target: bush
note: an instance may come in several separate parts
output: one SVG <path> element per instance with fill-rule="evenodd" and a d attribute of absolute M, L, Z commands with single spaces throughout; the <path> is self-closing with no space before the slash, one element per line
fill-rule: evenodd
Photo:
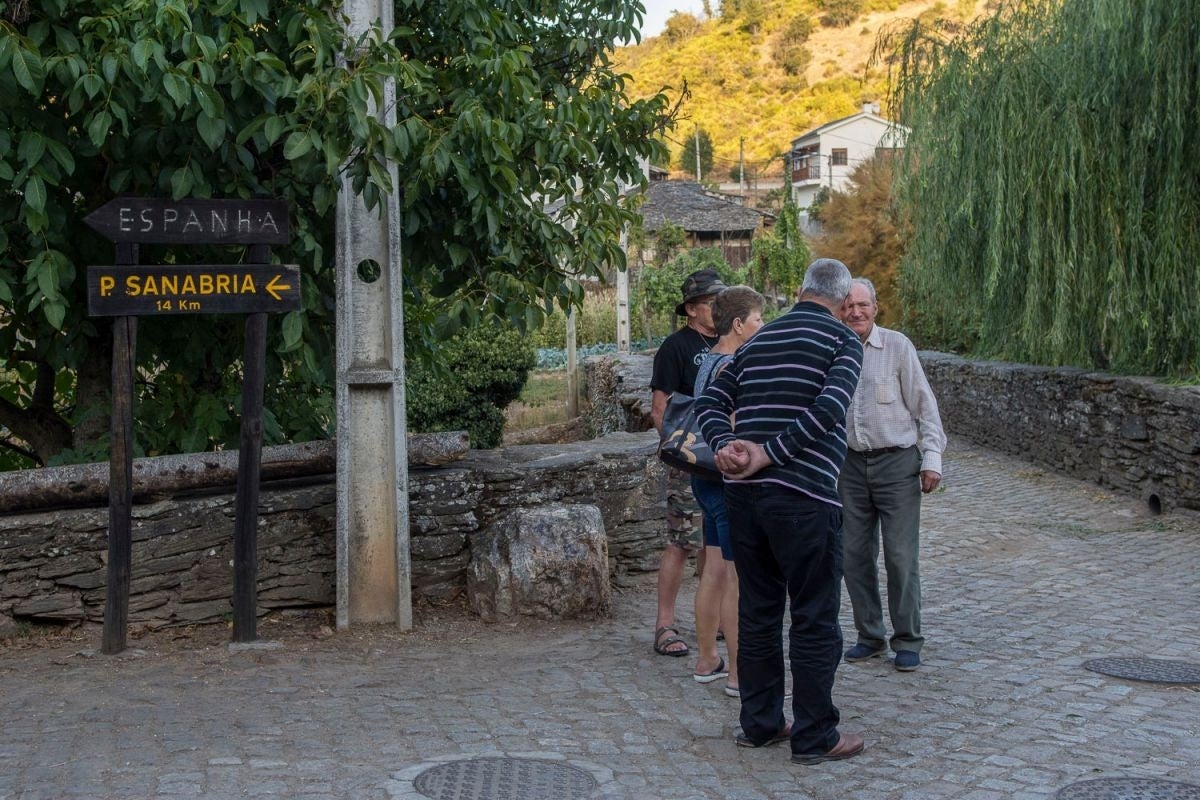
<path fill-rule="evenodd" d="M 491 325 L 482 325 L 462 332 L 447 342 L 439 353 L 443 367 L 439 369 L 420 363 L 410 363 L 406 381 L 408 422 L 411 431 L 468 430 L 473 448 L 491 448 L 500 444 L 505 420 L 503 410 L 519 395 L 536 360 L 534 343 L 518 331 Z"/>
<path fill-rule="evenodd" d="M 819 0 L 818 4 L 821 11 L 820 21 L 824 25 L 830 27 L 844 27 L 850 25 L 863 11 L 863 0 Z"/>

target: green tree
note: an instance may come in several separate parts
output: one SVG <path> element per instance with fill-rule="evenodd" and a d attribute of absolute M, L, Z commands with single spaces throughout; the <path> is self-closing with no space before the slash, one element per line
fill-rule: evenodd
<path fill-rule="evenodd" d="M 713 164 L 713 146 L 711 136 L 702 128 L 698 128 L 693 131 L 693 135 L 683 140 L 683 145 L 677 163 L 679 169 L 684 170 L 699 180 L 711 175 Z"/>
<path fill-rule="evenodd" d="M 762 0 L 742 0 L 740 14 L 740 29 L 752 35 L 757 34 L 765 21 L 766 15 Z"/>
<path fill-rule="evenodd" d="M 799 229 L 799 209 L 794 202 L 789 173 L 785 168 L 784 174 L 783 201 L 774 227 L 753 240 L 751 259 L 747 267 L 748 278 L 754 286 L 769 297 L 786 300 L 794 296 L 800 285 L 806 268 L 811 259 L 807 243 Z"/>
<path fill-rule="evenodd" d="M 688 40 L 701 30 L 701 22 L 693 15 L 689 13 L 676 11 L 667 20 L 662 35 L 671 42 L 678 43 Z"/>
<path fill-rule="evenodd" d="M 843 261 L 855 276 L 869 278 L 876 287 L 880 308 L 879 324 L 892 326 L 903 317 L 897 296 L 899 265 L 904 253 L 904 241 L 893 207 L 892 191 L 895 157 L 884 152 L 859 164 L 850 175 L 848 189 L 831 193 L 821 212 L 821 234 L 811 243 L 815 257 L 829 256 Z"/>
<path fill-rule="evenodd" d="M 664 336 L 672 331 L 678 322 L 674 310 L 680 299 L 680 289 L 687 275 L 698 270 L 711 268 L 717 271 L 728 286 L 743 283 L 744 274 L 732 268 L 725 259 L 719 248 L 694 248 L 681 251 L 661 266 L 648 266 L 642 269 L 635 296 L 631 300 L 633 306 L 642 308 L 647 338 Z"/>
<path fill-rule="evenodd" d="M 1200 249 L 1196 186 L 1200 186 L 1200 138 L 1194 134 L 1200 94 L 1194 67 L 1200 60 L 1200 5 L 1170 1 L 1068 0 L 1009 5 L 947 41 L 940 29 L 917 25 L 897 41 L 883 42 L 883 55 L 896 54 L 899 119 L 912 128 L 898 173 L 897 201 L 912 234 L 902 266 L 901 291 L 907 309 L 914 309 L 913 332 L 930 345 L 970 349 L 984 356 L 1153 374 L 1193 376 L 1200 372 L 1200 285 L 1195 278 Z"/>
<path fill-rule="evenodd" d="M 536 327 L 552 303 L 565 306 L 583 295 L 575 277 L 624 263 L 616 235 L 634 214 L 618 202 L 620 183 L 640 179 L 639 158 L 661 151 L 651 138 L 671 121 L 665 95 L 633 100 L 609 60 L 608 42 L 635 38 L 636 1 L 582 0 L 554 12 L 535 0 L 399 0 L 394 31 L 348 39 L 338 0 L 218 0 L 211 3 L 48 0 L 0 5 L 0 256 L 0 443 L 29 463 L 102 456 L 107 420 L 110 325 L 86 317 L 84 266 L 112 262 L 112 247 L 82 227 L 80 218 L 120 193 L 176 197 L 279 197 L 292 209 L 293 242 L 275 255 L 302 265 L 304 308 L 275 321 L 268 367 L 267 441 L 309 438 L 329 433 L 332 376 L 333 214 L 341 170 L 371 205 L 385 192 L 401 191 L 409 352 L 429 354 L 437 337 L 495 315 L 520 328 Z M 241 319 L 148 317 L 139 329 L 137 439 L 148 451 L 192 449 L 236 442 Z M 389 77 L 399 86 L 398 127 L 386 131 L 370 114 Z M 142 261 L 237 260 L 241 253 L 143 248 Z M 273 414 L 271 398 L 287 398 L 286 407 Z M 394 163 L 401 185 L 392 186 L 388 165 Z"/>

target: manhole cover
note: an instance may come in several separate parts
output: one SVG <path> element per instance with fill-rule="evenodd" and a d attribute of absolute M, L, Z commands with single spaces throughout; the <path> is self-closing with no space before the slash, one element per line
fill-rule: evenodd
<path fill-rule="evenodd" d="M 421 772 L 414 781 L 414 788 L 422 794 L 434 800 L 567 800 L 589 797 L 597 787 L 597 781 L 589 772 L 560 762 L 538 759 L 503 757 L 486 757 L 450 762 L 432 767 Z"/>
<path fill-rule="evenodd" d="M 1156 779 L 1124 778 L 1090 780 L 1072 784 L 1060 790 L 1055 796 L 1056 800 L 1200 800 L 1200 786 L 1189 784 Z"/>
<path fill-rule="evenodd" d="M 1103 658 L 1087 661 L 1083 666 L 1089 670 L 1115 677 L 1140 681 L 1173 684 L 1200 684 L 1200 664 L 1178 661 L 1140 657 L 1129 657 L 1125 658 Z"/>

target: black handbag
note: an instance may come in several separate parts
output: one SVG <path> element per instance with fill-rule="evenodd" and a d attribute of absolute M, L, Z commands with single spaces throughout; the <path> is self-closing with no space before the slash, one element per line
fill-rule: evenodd
<path fill-rule="evenodd" d="M 713 453 L 700 432 L 696 420 L 694 405 L 695 397 L 677 392 L 670 395 L 662 420 L 662 435 L 658 452 L 661 460 L 669 466 L 709 480 L 719 481 L 723 478 L 716 466 Z"/>

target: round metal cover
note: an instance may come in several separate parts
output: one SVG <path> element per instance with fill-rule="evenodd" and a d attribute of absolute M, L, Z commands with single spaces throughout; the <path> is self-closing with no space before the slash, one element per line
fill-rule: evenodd
<path fill-rule="evenodd" d="M 1158 779 L 1128 778 L 1113 778 L 1085 781 L 1069 785 L 1060 790 L 1055 796 L 1056 800 L 1200 800 L 1200 786 Z"/>
<path fill-rule="evenodd" d="M 1115 677 L 1139 681 L 1172 684 L 1200 684 L 1200 664 L 1178 661 L 1140 657 L 1120 657 L 1095 659 L 1085 662 L 1084 667 L 1089 670 Z"/>
<path fill-rule="evenodd" d="M 560 762 L 538 759 L 503 757 L 483 757 L 442 764 L 426 769 L 415 778 L 414 787 L 418 792 L 434 800 L 569 800 L 589 797 L 597 788 L 597 781 L 589 772 Z"/>

